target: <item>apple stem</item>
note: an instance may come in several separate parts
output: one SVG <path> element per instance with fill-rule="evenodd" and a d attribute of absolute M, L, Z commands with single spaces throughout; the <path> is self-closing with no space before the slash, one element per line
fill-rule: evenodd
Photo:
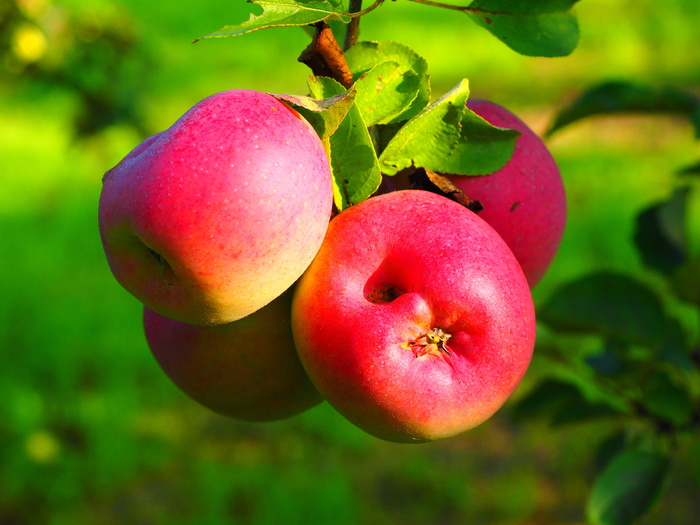
<path fill-rule="evenodd" d="M 323 76 L 332 78 L 336 80 L 348 90 L 353 84 L 353 78 L 342 51 L 329 25 L 324 21 L 313 25 L 316 29 L 311 43 L 299 56 L 298 60 L 308 66 L 316 76 Z"/>

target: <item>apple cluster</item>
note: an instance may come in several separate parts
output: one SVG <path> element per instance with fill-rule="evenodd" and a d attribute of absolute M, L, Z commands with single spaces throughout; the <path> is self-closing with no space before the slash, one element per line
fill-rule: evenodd
<path fill-rule="evenodd" d="M 500 408 L 517 386 L 529 365 L 535 341 L 535 314 L 530 291 L 546 271 L 558 247 L 565 220 L 565 197 L 558 169 L 540 139 L 523 122 L 502 107 L 487 101 L 469 101 L 470 108 L 495 125 L 520 130 L 513 156 L 503 169 L 488 176 L 451 177 L 452 181 L 484 206 L 479 214 L 437 193 L 401 187 L 401 181 L 334 215 L 332 174 L 327 149 L 311 125 L 295 110 L 275 96 L 249 90 L 230 90 L 204 98 L 168 129 L 145 140 L 104 176 L 99 205 L 99 228 L 108 264 L 118 282 L 142 303 L 145 337 L 155 358 L 168 377 L 187 395 L 215 412 L 246 421 L 269 421 L 293 416 L 325 400 L 350 421 L 374 436 L 396 442 L 423 442 L 454 435 L 478 425 Z"/>

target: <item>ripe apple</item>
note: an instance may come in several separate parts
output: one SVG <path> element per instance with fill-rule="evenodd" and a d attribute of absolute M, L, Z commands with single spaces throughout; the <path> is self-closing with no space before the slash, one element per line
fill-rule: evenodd
<path fill-rule="evenodd" d="M 208 97 L 196 104 L 168 129 L 145 140 L 104 176 L 99 206 L 99 227 L 107 260 L 117 280 L 145 305 L 162 315 L 193 324 L 221 324 L 240 319 L 264 306 L 291 286 L 306 269 L 321 245 L 332 209 L 332 185 L 328 158 L 316 132 L 298 113 L 271 95 L 249 90 L 229 90 Z"/>
<path fill-rule="evenodd" d="M 293 416 L 321 402 L 322 398 L 305 374 L 294 347 L 290 318 L 292 294 L 290 290 L 246 318 L 228 324 L 215 326 L 190 325 L 164 317 L 145 307 L 143 320 L 146 338 L 152 353 L 165 373 L 180 389 L 197 402 L 218 413 L 237 419 L 248 421 L 271 421 Z"/>
<path fill-rule="evenodd" d="M 465 207 L 442 196 L 420 190 L 403 190 L 372 197 L 343 211 L 332 220 L 320 251 L 296 286 L 292 312 L 292 326 L 299 357 L 313 383 L 330 404 L 354 424 L 377 437 L 396 442 L 428 441 L 460 433 L 485 421 L 505 402 L 525 373 L 531 358 L 535 336 L 535 316 L 530 290 L 520 266 L 505 242 L 487 223 Z"/>
<path fill-rule="evenodd" d="M 516 141 L 514 153 L 508 163 L 500 170 L 490 175 L 480 176 L 449 176 L 450 180 L 463 190 L 469 198 L 480 201 L 484 209 L 478 214 L 497 231 L 510 247 L 523 269 L 531 288 L 541 280 L 558 250 L 566 222 L 566 199 L 564 186 L 557 164 L 541 138 L 512 112 L 491 101 L 476 99 L 466 103 L 470 109 L 495 126 L 519 130 L 521 134 Z"/>

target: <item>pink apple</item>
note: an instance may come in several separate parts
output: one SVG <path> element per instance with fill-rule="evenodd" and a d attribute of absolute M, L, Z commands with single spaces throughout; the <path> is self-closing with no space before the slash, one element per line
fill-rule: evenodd
<path fill-rule="evenodd" d="M 310 263 L 322 243 L 332 208 L 331 176 L 328 159 L 318 135 L 298 113 L 271 95 L 247 90 L 231 90 L 212 95 L 195 105 L 168 129 L 144 141 L 104 176 L 99 208 L 99 226 L 107 259 L 116 279 L 139 300 L 158 313 L 182 321 L 198 324 L 220 324 L 237 320 L 261 308 L 290 287 Z"/>
<path fill-rule="evenodd" d="M 248 421 L 271 421 L 293 416 L 321 402 L 322 398 L 306 376 L 295 350 L 291 329 L 291 290 L 246 318 L 229 324 L 214 326 L 190 325 L 161 316 L 144 307 L 144 329 L 149 346 L 158 363 L 171 380 L 184 392 L 197 402 L 218 413 L 237 419 Z"/>
<path fill-rule="evenodd" d="M 478 99 L 468 101 L 468 107 L 493 125 L 520 131 L 512 158 L 502 169 L 493 174 L 484 176 L 450 176 L 451 180 L 465 192 L 469 198 L 479 200 L 484 208 L 478 215 L 491 225 L 507 243 L 520 263 L 531 287 L 535 286 L 542 278 L 558 250 L 566 222 L 566 196 L 561 176 L 555 161 L 542 140 L 521 120 L 507 109 L 493 102 Z"/>
<path fill-rule="evenodd" d="M 535 339 L 535 315 L 529 287 L 519 264 L 501 237 L 483 220 L 463 206 L 441 196 L 420 190 L 403 190 L 373 197 L 340 213 L 331 222 L 321 250 L 296 286 L 292 315 L 294 337 L 301 361 L 318 390 L 340 413 L 365 431 L 387 440 L 401 442 L 428 441 L 457 434 L 480 424 L 500 408 L 521 380 L 529 364 Z"/>

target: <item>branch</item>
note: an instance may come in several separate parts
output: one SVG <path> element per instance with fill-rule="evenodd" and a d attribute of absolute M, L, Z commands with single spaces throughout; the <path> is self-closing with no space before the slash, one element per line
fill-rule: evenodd
<path fill-rule="evenodd" d="M 359 30 L 360 16 L 352 18 L 353 19 L 348 24 L 345 37 L 344 48 L 345 51 L 357 43 L 359 35 Z M 349 12 L 354 13 L 360 12 L 362 8 L 362 0 L 350 0 L 348 10 Z"/>
<path fill-rule="evenodd" d="M 373 4 L 367 8 L 363 10 L 359 10 L 355 12 L 351 11 L 352 7 L 350 7 L 348 11 L 345 15 L 351 18 L 359 18 L 369 13 L 377 8 L 383 4 L 384 0 L 376 0 Z"/>
<path fill-rule="evenodd" d="M 478 213 L 483 210 L 483 206 L 480 201 L 473 199 L 466 195 L 463 190 L 450 181 L 448 177 L 424 168 L 418 168 L 409 174 L 409 179 L 412 188 L 433 192 L 446 197 L 461 204 L 469 209 L 474 213 Z"/>

